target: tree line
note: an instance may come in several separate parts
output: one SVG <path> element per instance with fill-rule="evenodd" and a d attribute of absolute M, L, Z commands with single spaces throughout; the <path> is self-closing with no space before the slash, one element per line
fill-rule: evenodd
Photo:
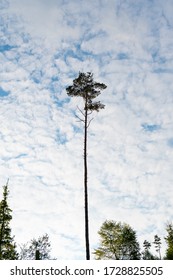
<path fill-rule="evenodd" d="M 93 255 L 96 260 L 159 260 L 163 259 L 168 260 L 173 260 L 173 223 L 167 223 L 166 228 L 166 236 L 164 237 L 167 246 L 166 251 L 164 256 L 161 255 L 161 246 L 162 244 L 161 239 L 158 235 L 154 235 L 153 241 L 144 240 L 142 250 L 140 247 L 137 237 L 136 231 L 128 224 L 111 220 L 106 220 L 102 225 L 98 232 L 100 241 L 99 247 L 94 250 Z M 9 192 L 8 183 L 3 187 L 3 196 L 0 202 L 0 260 L 38 260 L 53 259 L 50 254 L 51 250 L 51 245 L 48 234 L 45 234 L 38 238 L 34 238 L 25 244 L 19 245 L 19 249 L 17 246 L 14 239 L 10 225 L 12 218 L 12 210 L 9 206 L 8 199 Z M 153 245 L 155 249 L 155 255 L 151 250 Z"/>
<path fill-rule="evenodd" d="M 160 237 L 156 234 L 154 236 L 152 241 L 144 240 L 143 244 L 141 249 L 138 241 L 136 231 L 129 225 L 125 223 L 118 222 L 111 220 L 106 220 L 102 225 L 98 233 L 100 237 L 100 244 L 98 248 L 94 250 L 94 255 L 97 260 L 162 260 L 160 259 L 169 260 L 173 260 L 173 224 L 168 222 L 165 229 L 166 231 L 166 235 L 164 238 L 166 242 L 166 250 L 164 256 L 161 255 L 161 248 L 162 242 Z M 155 249 L 151 251 L 152 247 Z M 155 253 L 152 252 L 155 251 Z"/>
<path fill-rule="evenodd" d="M 14 240 L 14 236 L 12 236 L 12 231 L 10 225 L 10 223 L 12 219 L 12 209 L 9 207 L 8 200 L 9 191 L 8 186 L 8 181 L 7 183 L 4 187 L 3 185 L 3 197 L 1 201 L 0 202 L 0 260 L 36 260 L 51 259 L 50 253 L 51 249 L 51 245 L 50 243 L 48 234 L 44 234 L 44 235 L 36 239 L 36 238 L 31 239 L 30 241 L 25 244 L 21 244 L 18 249 Z"/>

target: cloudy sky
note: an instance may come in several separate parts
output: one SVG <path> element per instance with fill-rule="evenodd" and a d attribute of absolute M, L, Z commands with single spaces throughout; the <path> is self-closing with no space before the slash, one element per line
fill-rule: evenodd
<path fill-rule="evenodd" d="M 92 72 L 96 81 L 105 83 L 107 87 L 99 97 L 105 108 L 96 115 L 89 129 L 89 148 L 88 152 L 89 182 L 90 238 L 91 251 L 98 246 L 99 237 L 97 233 L 102 223 L 107 219 L 129 223 L 137 232 L 140 242 L 146 239 L 152 242 L 154 235 L 165 236 L 165 222 L 173 220 L 172 206 L 173 202 L 173 107 L 173 0 L 50 0 L 0 0 L 0 169 L 0 185 L 3 186 L 9 177 L 10 206 L 13 210 L 13 218 L 12 227 L 16 242 L 20 244 L 26 242 L 32 238 L 48 233 L 53 247 L 52 255 L 58 259 L 85 259 L 83 187 L 83 135 L 82 124 L 77 121 L 74 115 L 77 106 L 82 107 L 82 99 L 68 97 L 65 90 L 77 76 L 79 72 Z"/>

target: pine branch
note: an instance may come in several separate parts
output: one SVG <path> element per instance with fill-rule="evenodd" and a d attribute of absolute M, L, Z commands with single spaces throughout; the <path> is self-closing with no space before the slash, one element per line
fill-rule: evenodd
<path fill-rule="evenodd" d="M 87 127 L 88 128 L 91 122 L 94 118 L 93 118 L 89 120 Z"/>

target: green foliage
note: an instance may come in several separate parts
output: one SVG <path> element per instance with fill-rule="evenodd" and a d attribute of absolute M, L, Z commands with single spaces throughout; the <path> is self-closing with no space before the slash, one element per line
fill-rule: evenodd
<path fill-rule="evenodd" d="M 100 243 L 101 243 L 99 248 L 94 251 L 94 253 L 96 257 L 96 259 L 101 260 L 110 260 L 108 259 L 117 260 L 139 260 L 140 258 L 140 251 L 139 244 L 136 237 L 136 232 L 127 224 L 119 222 L 118 223 L 114 221 L 105 221 L 101 227 L 100 231 L 98 232 L 100 236 L 101 239 Z"/>
<path fill-rule="evenodd" d="M 48 234 L 45 234 L 37 239 L 33 239 L 29 242 L 25 244 L 23 244 L 20 248 L 20 254 L 19 258 L 22 260 L 33 260 L 37 259 L 38 260 L 42 260 L 51 259 L 50 255 L 51 247 Z"/>
<path fill-rule="evenodd" d="M 165 259 L 169 260 L 173 260 L 173 225 L 172 223 L 168 223 L 166 227 L 167 235 L 165 238 L 167 246 L 166 251 Z"/>
<path fill-rule="evenodd" d="M 8 203 L 7 201 L 9 192 L 8 188 L 8 184 L 7 183 L 4 187 L 3 185 L 3 198 L 1 202 L 0 203 L 0 260 L 13 260 L 18 259 L 18 255 L 16 251 L 16 246 L 14 242 L 14 237 L 11 236 L 11 233 L 10 222 L 12 219 L 12 210 L 9 208 Z"/>
<path fill-rule="evenodd" d="M 146 240 L 143 242 L 143 244 L 144 250 L 141 255 L 142 255 L 142 259 L 145 260 L 154 260 L 157 258 L 150 252 L 151 244 L 151 243 Z"/>
<path fill-rule="evenodd" d="M 85 103 L 84 108 L 85 111 L 99 111 L 99 109 L 103 109 L 105 106 L 100 101 L 94 102 L 93 101 L 101 92 L 101 90 L 106 89 L 106 85 L 102 83 L 94 82 L 92 73 L 88 72 L 89 73 L 79 73 L 79 76 L 75 79 L 73 81 L 73 85 L 66 88 L 67 94 L 72 97 L 74 96 L 78 96 L 83 98 Z"/>

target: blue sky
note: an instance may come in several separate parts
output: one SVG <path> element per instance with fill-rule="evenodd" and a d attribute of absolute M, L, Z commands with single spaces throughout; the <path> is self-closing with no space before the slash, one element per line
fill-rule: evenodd
<path fill-rule="evenodd" d="M 99 239 L 97 233 L 102 223 L 107 219 L 111 219 L 128 223 L 136 230 L 141 243 L 146 239 L 152 242 L 154 234 L 165 236 L 165 222 L 173 220 L 172 206 L 173 202 L 173 121 L 173 90 L 173 0 L 147 0 L 97 0 L 93 1 L 69 0 L 0 0 L 0 6 L 0 139 L 0 184 L 4 185 L 9 177 L 10 197 L 10 205 L 13 210 L 13 231 L 17 243 L 22 243 L 48 232 L 53 248 L 52 254 L 59 259 L 85 259 L 83 217 L 83 136 L 80 122 L 76 122 L 74 113 L 77 106 L 82 107 L 82 100 L 75 98 L 69 100 L 65 89 L 81 71 L 85 72 L 89 71 L 93 72 L 95 80 L 107 84 L 107 89 L 100 95 L 100 99 L 107 107 L 97 114 L 89 129 L 89 148 L 88 153 L 89 175 L 90 232 L 91 250 L 97 247 Z"/>

